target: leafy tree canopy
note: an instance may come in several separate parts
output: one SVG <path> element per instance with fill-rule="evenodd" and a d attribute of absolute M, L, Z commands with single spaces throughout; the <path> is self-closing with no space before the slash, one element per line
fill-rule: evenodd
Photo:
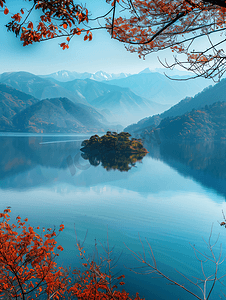
<path fill-rule="evenodd" d="M 226 18 L 226 4 L 225 0 L 104 0 L 109 4 L 109 8 L 105 14 L 93 17 L 85 4 L 79 4 L 72 0 L 27 0 L 30 5 L 30 9 L 26 10 L 22 8 L 19 12 L 13 12 L 13 7 L 10 7 L 10 1 L 6 0 L 0 0 L 0 6 L 5 15 L 11 14 L 11 20 L 6 26 L 8 30 L 14 32 L 16 36 L 19 36 L 24 46 L 34 43 L 61 37 L 65 37 L 65 41 L 60 44 L 63 50 L 69 48 L 70 40 L 76 36 L 83 34 L 84 40 L 92 41 L 93 30 L 104 29 L 108 31 L 112 38 L 124 43 L 128 51 L 133 52 L 137 52 L 140 58 L 144 58 L 147 54 L 165 49 L 170 49 L 184 59 L 180 59 L 174 55 L 174 63 L 170 65 L 165 62 L 164 65 L 169 68 L 179 65 L 184 68 L 195 73 L 195 77 L 202 76 L 216 80 L 220 79 L 225 71 L 225 56 L 223 45 L 226 41 L 224 37 Z M 39 10 L 41 13 L 37 22 L 33 22 L 31 18 L 33 10 Z M 204 44 L 202 38 L 206 38 L 210 46 L 202 48 Z"/>

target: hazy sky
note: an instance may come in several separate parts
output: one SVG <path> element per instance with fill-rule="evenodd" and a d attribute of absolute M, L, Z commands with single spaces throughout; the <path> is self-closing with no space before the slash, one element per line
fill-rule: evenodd
<path fill-rule="evenodd" d="M 163 59 L 170 54 L 163 51 L 156 54 L 148 55 L 145 61 L 138 58 L 137 54 L 132 54 L 127 51 L 122 43 L 111 39 L 108 33 L 104 31 L 94 32 L 93 41 L 89 42 L 84 42 L 81 36 L 76 37 L 71 41 L 70 48 L 63 51 L 58 44 L 64 40 L 57 39 L 23 47 L 21 41 L 15 37 L 13 33 L 7 32 L 5 25 L 11 16 L 6 16 L 0 11 L 0 32 L 1 36 L 0 51 L 0 73 L 16 71 L 27 71 L 36 74 L 47 74 L 61 70 L 65 70 L 81 72 L 95 72 L 101 70 L 111 73 L 117 73 L 121 72 L 132 73 L 136 73 L 148 67 L 153 70 L 161 66 L 157 59 L 158 54 Z M 85 2 L 90 9 L 94 16 L 105 11 L 109 6 L 105 0 L 89 0 Z M 26 6 L 26 2 L 19 0 L 10 0 L 7 5 L 11 12 L 18 12 L 20 8 Z"/>

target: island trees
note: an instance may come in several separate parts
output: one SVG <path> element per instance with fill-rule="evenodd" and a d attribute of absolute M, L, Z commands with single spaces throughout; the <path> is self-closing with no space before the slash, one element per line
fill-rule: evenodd
<path fill-rule="evenodd" d="M 70 40 L 76 36 L 83 34 L 84 40 L 92 41 L 92 37 L 93 31 L 101 29 L 107 30 L 113 39 L 116 39 L 126 45 L 126 49 L 131 52 L 137 52 L 140 58 L 145 58 L 146 55 L 160 50 L 170 49 L 180 56 L 174 56 L 174 61 L 171 65 L 164 62 L 165 67 L 171 67 L 179 65 L 187 70 L 194 72 L 196 76 L 202 76 L 216 80 L 221 78 L 226 69 L 225 60 L 224 44 L 226 40 L 224 37 L 225 33 L 226 15 L 226 2 L 222 0 L 102 0 L 109 4 L 109 8 L 105 14 L 94 17 L 85 5 L 76 3 L 72 0 L 26 0 L 30 4 L 30 8 L 25 10 L 21 7 L 20 12 L 13 12 L 13 7 L 10 7 L 10 1 L 6 0 L 0 0 L 0 6 L 5 15 L 11 14 L 11 21 L 6 24 L 8 30 L 14 32 L 16 36 L 20 38 L 24 46 L 37 42 L 44 41 L 61 37 L 65 37 L 65 41 L 59 44 L 64 49 L 69 48 Z M 41 11 L 40 16 L 36 23 L 32 20 L 32 12 L 35 10 Z M 207 41 L 209 46 L 202 42 L 204 37 Z"/>
<path fill-rule="evenodd" d="M 106 134 L 100 137 L 97 135 L 91 136 L 89 140 L 84 140 L 82 143 L 82 147 L 81 149 L 83 158 L 89 161 L 92 166 L 97 166 L 101 163 L 104 168 L 108 171 L 111 170 L 128 171 L 135 165 L 137 161 L 141 162 L 143 158 L 148 152 L 143 146 L 142 140 L 133 138 L 130 140 L 131 135 L 127 132 L 123 132 L 119 133 L 113 132 L 108 131 Z"/>

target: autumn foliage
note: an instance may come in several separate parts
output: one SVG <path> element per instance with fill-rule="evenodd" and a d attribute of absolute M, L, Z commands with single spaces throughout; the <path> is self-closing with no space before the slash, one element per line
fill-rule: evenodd
<path fill-rule="evenodd" d="M 92 41 L 92 32 L 99 29 L 104 29 L 108 31 L 113 39 L 115 39 L 126 44 L 127 50 L 131 52 L 137 52 L 140 58 L 144 58 L 147 54 L 161 50 L 168 49 L 176 53 L 185 55 L 186 60 L 180 60 L 175 55 L 173 64 L 164 63 L 165 67 L 172 67 L 178 65 L 190 71 L 193 71 L 197 76 L 201 76 L 213 78 L 220 78 L 226 70 L 225 59 L 225 55 L 223 45 L 226 41 L 222 35 L 226 28 L 226 2 L 221 0 L 124 0 L 105 0 L 109 7 L 106 13 L 93 17 L 90 11 L 86 8 L 85 4 L 77 4 L 72 0 L 26 0 L 30 5 L 29 9 L 22 9 L 18 12 L 14 12 L 6 6 L 11 1 L 5 0 L 0 0 L 0 6 L 5 15 L 10 15 L 11 19 L 6 25 L 8 30 L 14 32 L 16 36 L 19 36 L 24 46 L 37 42 L 63 37 L 65 40 L 59 44 L 64 49 L 69 48 L 69 43 L 73 37 L 83 34 L 84 41 Z M 34 22 L 32 18 L 32 13 L 34 10 L 39 11 L 40 15 L 39 19 Z M 202 48 L 203 42 L 202 42 L 205 37 L 208 47 Z M 201 43 L 195 43 L 196 39 L 200 39 Z"/>
<path fill-rule="evenodd" d="M 225 26 L 226 22 L 226 5 L 225 1 L 215 0 L 179 0 L 173 1 L 169 0 L 151 1 L 134 0 L 129 2 L 127 9 L 130 13 L 128 17 L 122 16 L 114 17 L 114 22 L 111 17 L 107 19 L 109 27 L 108 31 L 110 32 L 113 38 L 125 43 L 127 51 L 138 53 L 140 58 L 145 58 L 147 54 L 163 50 L 168 49 L 177 54 L 173 56 L 173 63 L 169 63 L 160 61 L 164 67 L 172 68 L 177 65 L 187 70 L 195 73 L 197 77 L 201 76 L 219 80 L 222 76 L 226 69 L 224 47 L 225 39 L 221 37 L 226 28 Z"/>
<path fill-rule="evenodd" d="M 140 58 L 145 58 L 146 55 L 160 50 L 169 49 L 177 54 L 185 54 L 187 59 L 183 61 L 174 55 L 174 63 L 170 64 L 164 63 L 164 67 L 173 67 L 177 64 L 189 71 L 193 71 L 197 76 L 201 76 L 213 78 L 220 78 L 225 71 L 225 55 L 223 45 L 226 42 L 222 35 L 226 28 L 226 2 L 218 0 L 205 0 L 201 1 L 197 0 L 163 0 L 155 1 L 134 0 L 129 2 L 127 8 L 130 13 L 128 17 L 115 15 L 114 20 L 111 17 L 107 19 L 109 27 L 109 31 L 113 38 L 125 43 L 128 51 L 132 52 L 137 52 Z M 198 38 L 199 42 L 195 43 Z"/>
<path fill-rule="evenodd" d="M 27 218 L 23 220 L 18 216 L 15 224 L 9 224 L 10 218 L 10 209 L 5 209 L 3 213 L 0 215 L 1 219 L 0 228 L 0 298 L 2 298 L 6 295 L 16 299 L 33 299 L 38 297 L 44 293 L 48 299 L 51 297 L 56 298 L 64 294 L 67 286 L 67 276 L 66 271 L 62 268 L 57 266 L 55 259 L 59 254 L 56 252 L 64 250 L 61 246 L 56 247 L 57 242 L 55 241 L 56 231 L 50 228 L 46 230 L 42 228 L 42 234 L 37 234 L 32 226 L 27 226 L 28 219 Z M 64 226 L 61 224 L 59 231 L 63 230 Z"/>
<path fill-rule="evenodd" d="M 8 30 L 14 32 L 16 36 L 20 36 L 20 40 L 22 41 L 24 46 L 45 40 L 51 39 L 62 36 L 66 38 L 66 42 L 61 43 L 60 46 L 64 49 L 68 48 L 69 40 L 75 35 L 80 35 L 82 31 L 85 32 L 84 40 L 92 40 L 92 33 L 88 30 L 82 29 L 78 26 L 84 23 L 88 23 L 88 10 L 80 5 L 74 4 L 72 0 L 60 1 L 51 0 L 47 1 L 33 1 L 29 0 L 29 2 L 34 2 L 29 10 L 22 9 L 15 14 L 12 14 L 11 19 L 12 19 L 6 26 Z M 39 21 L 34 23 L 29 19 L 33 10 L 39 10 L 41 13 Z M 0 0 L 0 5 L 4 10 L 4 14 L 6 15 L 10 13 L 9 9 L 5 6 L 6 2 L 5 0 Z"/>
<path fill-rule="evenodd" d="M 65 227 L 61 224 L 57 234 L 56 229 L 35 228 L 42 233 L 37 233 L 32 226 L 28 225 L 28 218 L 23 220 L 18 216 L 14 225 L 10 223 L 10 209 L 6 208 L 0 215 L 0 293 L 0 299 L 32 299 L 42 298 L 43 299 L 57 299 L 61 298 L 86 300 L 99 299 L 132 300 L 130 299 L 140 300 L 138 293 L 134 299 L 130 297 L 124 290 L 120 291 L 116 288 L 124 284 L 123 279 L 124 275 L 120 276 L 116 278 L 117 284 L 112 284 L 113 280 L 110 270 L 110 260 L 108 260 L 109 270 L 108 274 L 102 271 L 103 265 L 97 263 L 93 260 L 86 257 L 84 249 L 77 243 L 79 255 L 83 262 L 83 270 L 76 269 L 72 272 L 62 267 L 57 266 L 56 258 L 63 249 L 59 244 L 57 247 L 56 237 Z"/>

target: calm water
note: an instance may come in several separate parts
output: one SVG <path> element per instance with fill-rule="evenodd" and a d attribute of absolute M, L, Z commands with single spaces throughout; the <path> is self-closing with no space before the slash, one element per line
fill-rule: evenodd
<path fill-rule="evenodd" d="M 126 247 L 137 252 L 143 250 L 138 235 L 146 248 L 145 237 L 151 245 L 160 270 L 185 284 L 186 280 L 175 272 L 175 268 L 187 276 L 202 277 L 200 265 L 194 254 L 192 245 L 202 252 L 208 252 L 204 240 L 208 240 L 213 225 L 212 242 L 220 234 L 218 242 L 214 249 L 218 255 L 221 243 L 223 251 L 226 255 L 226 230 L 217 223 L 222 221 L 222 209 L 226 213 L 225 199 L 226 195 L 226 163 L 225 159 L 226 149 L 224 144 L 206 144 L 202 143 L 194 145 L 184 144 L 179 145 L 171 144 L 158 147 L 147 146 L 149 153 L 145 158 L 128 172 L 106 171 L 101 165 L 94 167 L 80 156 L 80 142 L 88 136 L 55 136 L 47 135 L 43 136 L 1 135 L 0 140 L 0 207 L 2 211 L 7 205 L 12 207 L 12 219 L 18 215 L 23 218 L 28 217 L 31 226 L 41 225 L 47 227 L 59 226 L 63 222 L 65 226 L 64 232 L 58 237 L 58 241 L 65 249 L 59 259 L 59 264 L 79 266 L 76 248 L 75 228 L 78 240 L 83 241 L 88 229 L 88 234 L 84 245 L 87 251 L 92 253 L 95 239 L 105 245 L 108 237 L 110 245 L 115 247 L 114 252 L 115 257 L 121 256 L 118 262 L 116 271 L 126 275 L 125 289 L 133 294 L 137 292 L 147 299 L 194 299 L 194 297 L 185 293 L 175 286 L 169 285 L 162 278 L 155 278 L 151 275 L 136 275 L 127 269 L 138 265 Z M 220 299 L 221 290 L 225 291 L 225 287 L 217 285 L 212 299 Z M 213 273 L 214 266 L 208 265 L 205 268 L 208 276 Z M 222 265 L 220 273 L 226 273 L 226 265 Z M 187 284 L 189 288 L 198 293 L 197 288 Z"/>

